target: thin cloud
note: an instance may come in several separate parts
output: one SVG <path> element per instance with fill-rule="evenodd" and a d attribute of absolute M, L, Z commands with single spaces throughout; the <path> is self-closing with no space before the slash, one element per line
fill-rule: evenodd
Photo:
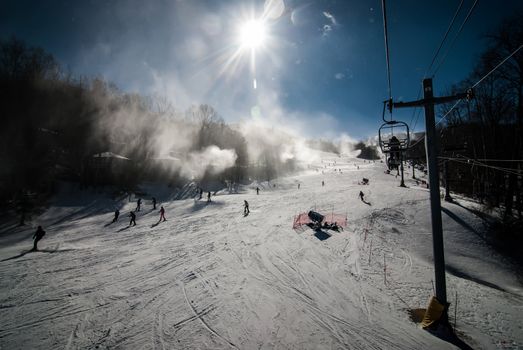
<path fill-rule="evenodd" d="M 341 73 L 336 73 L 335 75 L 335 79 L 340 80 L 345 78 L 345 74 Z"/>
<path fill-rule="evenodd" d="M 330 25 L 326 24 L 325 24 L 322 29 L 323 36 L 327 36 L 329 32 L 333 31 L 332 30 L 332 27 Z"/>
<path fill-rule="evenodd" d="M 326 11 L 325 12 L 324 10 L 323 15 L 330 20 L 333 25 L 337 25 L 337 22 L 335 17 L 330 13 Z"/>
<path fill-rule="evenodd" d="M 333 26 L 335 26 L 338 24 L 335 17 L 329 12 L 325 11 L 322 12 L 322 13 L 330 22 L 330 24 L 324 24 L 322 28 L 322 30 L 323 36 L 327 36 L 333 29 Z"/>

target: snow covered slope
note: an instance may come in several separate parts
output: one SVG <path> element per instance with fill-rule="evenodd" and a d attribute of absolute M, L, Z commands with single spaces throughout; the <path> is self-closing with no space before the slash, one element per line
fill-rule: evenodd
<path fill-rule="evenodd" d="M 136 206 L 125 199 L 116 203 L 95 197 L 74 201 L 57 201 L 34 225 L 43 224 L 47 234 L 39 244 L 40 252 L 30 252 L 32 228 L 0 236 L 0 349 L 7 349 L 305 349 L 454 349 L 451 345 L 418 328 L 409 318 L 408 309 L 425 308 L 432 289 L 433 274 L 428 191 L 408 179 L 408 189 L 398 187 L 399 179 L 385 173 L 383 164 L 323 154 L 323 163 L 315 164 L 319 169 L 274 181 L 275 187 L 264 185 L 258 196 L 254 185 L 242 188 L 236 193 L 219 192 L 210 204 L 190 199 L 163 201 L 168 221 L 158 223 L 159 214 L 146 202 L 137 218 L 137 226 L 129 228 L 126 214 Z M 448 270 L 447 283 L 451 318 L 454 323 L 455 297 L 457 292 L 457 329 L 470 346 L 481 349 L 516 349 L 523 346 L 521 315 L 523 307 L 523 289 L 516 267 L 493 251 L 481 238 L 482 222 L 465 208 L 470 204 L 461 200 L 460 205 L 446 203 L 443 215 Z M 348 226 L 344 232 L 316 236 L 310 228 L 299 233 L 291 229 L 294 215 L 310 210 L 347 214 Z M 120 221 L 108 226 L 115 206 L 121 207 Z M 250 202 L 251 215 L 243 216 L 243 200 Z M 360 186 L 357 181 L 364 177 L 371 179 L 369 186 Z M 368 206 L 358 199 L 359 190 L 364 191 Z"/>

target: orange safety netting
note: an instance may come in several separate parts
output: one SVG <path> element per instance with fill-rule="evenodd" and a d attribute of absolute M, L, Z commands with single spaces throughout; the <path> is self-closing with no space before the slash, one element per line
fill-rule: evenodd
<path fill-rule="evenodd" d="M 347 224 L 347 219 L 346 215 L 338 214 L 330 213 L 332 214 L 325 214 L 323 219 L 322 224 L 327 223 L 331 224 L 335 223 L 339 226 L 345 228 Z M 303 225 L 311 223 L 313 221 L 309 218 L 308 213 L 301 213 L 294 217 L 293 225 L 293 229 L 299 228 Z"/>

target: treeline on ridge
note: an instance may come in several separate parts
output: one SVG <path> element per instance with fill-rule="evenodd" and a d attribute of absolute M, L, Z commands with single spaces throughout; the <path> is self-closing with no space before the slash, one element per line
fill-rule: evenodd
<path fill-rule="evenodd" d="M 2 98 L 0 112 L 3 117 L 3 126 L 0 130 L 0 160 L 3 166 L 0 175 L 0 196 L 2 205 L 29 206 L 28 202 L 35 201 L 34 197 L 47 195 L 54 192 L 57 180 L 74 181 L 84 187 L 111 185 L 124 190 L 131 190 L 143 180 L 161 180 L 173 185 L 189 180 L 200 181 L 224 181 L 239 182 L 249 179 L 269 180 L 296 167 L 294 159 L 283 159 L 278 145 L 257 139 L 258 152 L 254 156 L 249 154 L 247 142 L 241 132 L 227 124 L 210 105 L 195 106 L 184 112 L 179 112 L 164 98 L 154 98 L 120 91 L 115 85 L 100 78 L 76 78 L 62 71 L 54 57 L 40 48 L 30 47 L 16 38 L 0 41 L 0 91 Z"/>

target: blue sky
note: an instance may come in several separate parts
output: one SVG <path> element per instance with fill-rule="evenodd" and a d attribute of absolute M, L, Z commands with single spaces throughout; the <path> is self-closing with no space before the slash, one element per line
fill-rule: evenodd
<path fill-rule="evenodd" d="M 275 126 L 280 125 L 297 130 L 310 136 L 333 137 L 345 133 L 357 139 L 375 135 L 380 124 L 382 101 L 388 98 L 381 1 L 346 0 L 318 1 L 275 0 L 259 1 L 174 1 L 103 0 L 97 1 L 3 1 L 0 6 L 0 37 L 5 38 L 14 35 L 32 45 L 41 46 L 54 55 L 62 65 L 76 76 L 102 76 L 124 90 L 166 96 L 180 112 L 193 104 L 204 103 L 212 105 L 228 121 L 232 122 L 260 116 Z M 392 92 L 394 99 L 406 101 L 416 98 L 425 71 L 460 1 L 432 1 L 396 0 L 387 2 L 390 43 Z M 503 18 L 523 10 L 523 1 L 492 1 L 480 0 L 470 18 L 434 79 L 435 93 L 440 96 L 453 84 L 467 77 L 484 46 L 482 36 L 496 27 Z M 240 25 L 250 18 L 260 18 L 264 13 L 264 5 L 271 15 L 265 21 L 267 36 L 264 46 L 256 49 L 254 66 L 250 50 L 241 49 L 238 41 Z M 474 1 L 465 0 L 450 40 Z M 413 115 L 411 111 L 394 111 L 394 117 L 410 123 Z M 421 119 L 415 129 L 424 127 Z"/>

